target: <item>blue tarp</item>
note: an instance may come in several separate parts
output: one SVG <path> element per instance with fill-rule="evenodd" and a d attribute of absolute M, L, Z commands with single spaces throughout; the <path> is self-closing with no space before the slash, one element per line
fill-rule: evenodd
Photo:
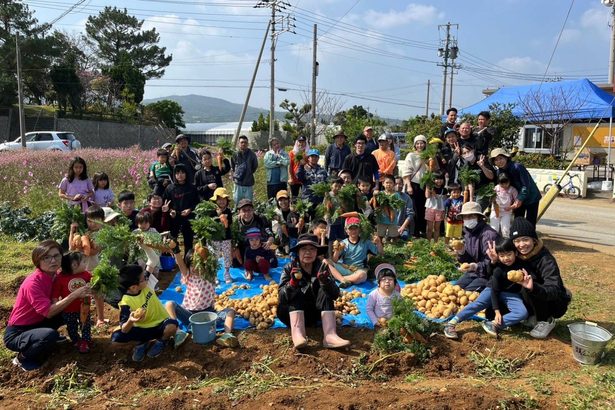
<path fill-rule="evenodd" d="M 587 79 L 580 79 L 521 86 L 503 87 L 485 99 L 473 105 L 464 108 L 459 111 L 460 116 L 467 114 L 477 115 L 482 111 L 489 111 L 489 106 L 496 103 L 501 105 L 514 104 L 512 111 L 515 116 L 536 121 L 547 121 L 562 118 L 561 110 L 568 109 L 570 117 L 574 120 L 613 118 L 614 110 L 614 96 L 603 90 Z"/>

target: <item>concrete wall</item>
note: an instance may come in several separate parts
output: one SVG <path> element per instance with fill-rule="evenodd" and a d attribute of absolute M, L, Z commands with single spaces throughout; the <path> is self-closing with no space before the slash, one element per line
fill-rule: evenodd
<path fill-rule="evenodd" d="M 539 190 L 543 192 L 545 185 L 554 183 L 562 176 L 564 172 L 563 170 L 546 169 L 538 169 L 528 168 L 528 171 L 534 180 Z M 578 186 L 578 180 L 574 179 L 573 183 L 580 188 L 582 197 L 586 197 L 587 193 L 588 178 L 584 171 L 570 171 L 569 175 L 578 175 L 581 182 L 581 186 Z M 563 182 L 568 183 L 568 178 L 566 177 Z"/>

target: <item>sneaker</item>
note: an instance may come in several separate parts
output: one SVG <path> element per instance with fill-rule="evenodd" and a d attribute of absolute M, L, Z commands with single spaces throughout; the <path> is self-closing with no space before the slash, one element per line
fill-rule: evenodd
<path fill-rule="evenodd" d="M 492 336 L 497 337 L 498 335 L 498 330 L 493 321 L 486 320 L 481 323 L 482 328 L 486 331 L 485 332 Z"/>
<path fill-rule="evenodd" d="M 90 347 L 88 341 L 84 340 L 82 340 L 79 342 L 78 349 L 79 353 L 84 354 L 89 353 L 90 351 Z"/>
<path fill-rule="evenodd" d="M 155 358 L 159 357 L 162 353 L 165 347 L 165 342 L 159 339 L 160 340 L 157 340 L 147 352 L 147 356 L 150 358 Z"/>
<path fill-rule="evenodd" d="M 455 325 L 449 324 L 444 327 L 444 336 L 450 339 L 458 339 L 458 334 L 457 334 Z"/>
<path fill-rule="evenodd" d="M 531 315 L 533 316 L 530 316 L 526 319 L 522 321 L 521 322 L 522 325 L 526 327 L 531 328 L 533 329 L 537 324 L 537 320 L 535 315 Z"/>
<path fill-rule="evenodd" d="M 225 270 L 224 275 L 224 279 L 226 284 L 229 284 L 233 282 L 233 280 L 232 278 L 229 270 Z"/>
<path fill-rule="evenodd" d="M 36 362 L 35 361 L 24 358 L 19 359 L 21 358 L 18 357 L 22 354 L 18 354 L 18 356 L 14 357 L 12 361 L 13 365 L 20 368 L 24 371 L 30 371 L 39 369 L 42 366 Z"/>
<path fill-rule="evenodd" d="M 216 344 L 223 347 L 230 347 L 232 348 L 240 346 L 237 337 L 231 333 L 225 333 L 216 339 Z"/>
<path fill-rule="evenodd" d="M 549 318 L 549 321 L 541 321 L 537 322 L 536 326 L 530 331 L 530 335 L 535 338 L 542 339 L 546 338 L 554 328 L 556 324 L 555 318 Z"/>
<path fill-rule="evenodd" d="M 176 349 L 182 345 L 187 339 L 188 335 L 188 333 L 181 330 L 177 330 L 175 335 L 173 339 L 174 348 Z"/>
<path fill-rule="evenodd" d="M 61 335 L 57 338 L 56 343 L 67 343 L 71 341 L 65 336 Z"/>
<path fill-rule="evenodd" d="M 144 360 L 147 347 L 147 343 L 143 343 L 138 345 L 133 349 L 132 360 L 135 362 L 140 362 Z"/>

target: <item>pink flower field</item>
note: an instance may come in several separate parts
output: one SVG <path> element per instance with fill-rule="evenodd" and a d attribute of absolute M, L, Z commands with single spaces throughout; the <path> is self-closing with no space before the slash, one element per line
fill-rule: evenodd
<path fill-rule="evenodd" d="M 138 201 L 145 200 L 148 191 L 147 178 L 149 167 L 156 159 L 155 150 L 144 151 L 137 147 L 122 149 L 84 149 L 72 152 L 26 151 L 4 152 L 0 154 L 0 202 L 7 201 L 16 207 L 26 206 L 32 209 L 35 215 L 50 209 L 56 208 L 61 202 L 58 196 L 58 185 L 67 172 L 70 161 L 76 156 L 84 158 L 87 164 L 88 175 L 91 179 L 95 172 L 106 172 L 109 176 L 111 189 L 117 194 L 124 189 L 135 191 Z"/>

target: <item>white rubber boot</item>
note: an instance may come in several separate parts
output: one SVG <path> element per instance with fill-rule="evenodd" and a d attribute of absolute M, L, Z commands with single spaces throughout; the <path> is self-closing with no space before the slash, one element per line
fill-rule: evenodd
<path fill-rule="evenodd" d="M 289 313 L 290 319 L 291 335 L 294 347 L 297 349 L 304 348 L 307 344 L 305 325 L 304 311 L 290 311 Z"/>
<path fill-rule="evenodd" d="M 336 330 L 337 325 L 335 311 L 322 311 L 321 314 L 322 324 L 324 337 L 323 338 L 323 346 L 327 348 L 339 348 L 346 347 L 350 345 L 350 341 L 341 338 L 337 335 Z"/>

